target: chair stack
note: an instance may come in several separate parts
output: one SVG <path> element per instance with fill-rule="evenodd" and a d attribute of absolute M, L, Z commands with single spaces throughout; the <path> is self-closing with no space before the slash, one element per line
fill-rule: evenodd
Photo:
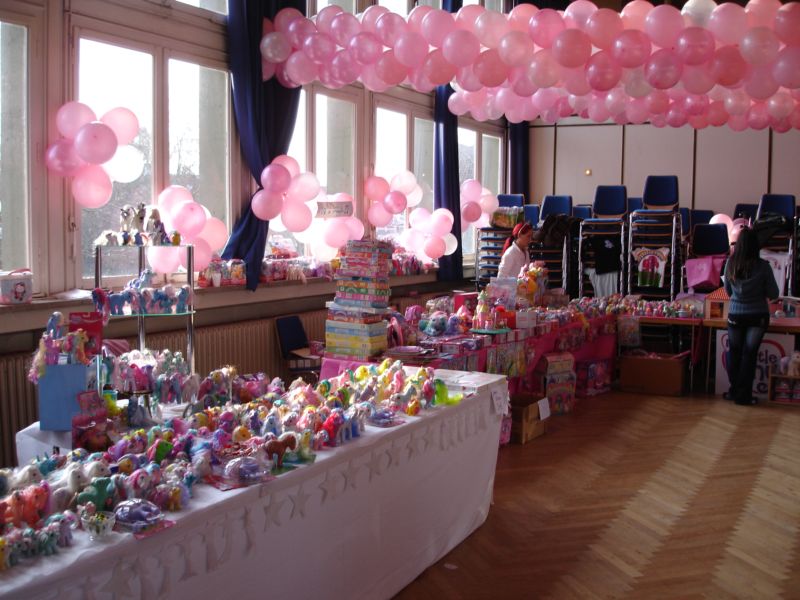
<path fill-rule="evenodd" d="M 655 299 L 674 299 L 680 286 L 681 244 L 682 224 L 681 215 L 678 209 L 678 176 L 648 176 L 642 198 L 643 208 L 629 213 L 628 240 L 628 293 L 639 294 L 646 298 Z"/>
<path fill-rule="evenodd" d="M 528 250 L 532 261 L 544 261 L 547 267 L 549 287 L 567 289 L 569 268 L 570 232 L 567 232 L 562 243 L 554 245 L 546 242 L 533 242 Z M 560 196 L 548 195 L 542 201 L 540 211 L 540 219 L 543 223 L 548 216 L 555 215 L 572 216 L 572 196 L 564 195 Z"/>
<path fill-rule="evenodd" d="M 782 294 L 795 295 L 795 284 L 797 233 L 797 209 L 795 196 L 790 194 L 763 194 L 756 215 L 756 222 L 770 214 L 776 214 L 785 217 L 788 222 L 786 229 L 771 236 L 762 246 L 762 251 L 782 253 L 788 253 L 788 262 L 784 281 L 776 281 Z"/>
<path fill-rule="evenodd" d="M 389 275 L 392 247 L 386 242 L 366 240 L 348 242 L 341 266 L 335 275 L 337 289 L 334 301 L 327 303 L 328 315 L 326 322 L 326 356 L 356 360 L 366 360 L 385 351 L 388 347 L 385 325 L 382 318 L 387 311 L 390 294 Z"/>
<path fill-rule="evenodd" d="M 592 216 L 583 220 L 580 226 L 578 242 L 578 297 L 595 296 L 624 291 L 624 282 L 623 273 L 625 242 L 625 215 L 627 211 L 627 191 L 625 185 L 597 186 L 594 202 L 592 206 Z M 619 262 L 617 271 L 606 271 L 607 256 L 600 256 L 609 250 L 613 254 L 618 253 Z M 594 269 L 595 280 L 612 289 L 595 290 L 588 269 Z M 607 281 L 614 278 L 612 272 L 616 272 L 616 281 Z M 603 247 L 599 248 L 600 243 Z"/>

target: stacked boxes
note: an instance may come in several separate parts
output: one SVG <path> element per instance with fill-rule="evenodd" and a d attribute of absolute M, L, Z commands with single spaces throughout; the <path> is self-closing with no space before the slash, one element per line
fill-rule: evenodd
<path fill-rule="evenodd" d="M 573 409 L 575 402 L 576 375 L 574 369 L 575 364 L 573 355 L 569 352 L 545 354 L 537 365 L 536 372 L 542 394 L 546 396 L 549 400 L 551 411 L 555 414 L 564 414 L 569 412 Z"/>
<path fill-rule="evenodd" d="M 388 278 L 391 261 L 391 245 L 385 242 L 365 240 L 348 242 L 345 255 L 335 277 L 337 290 L 334 301 L 328 304 L 329 313 L 326 323 L 326 356 L 363 360 L 380 354 L 387 349 L 386 328 L 381 316 L 386 313 L 390 294 Z"/>

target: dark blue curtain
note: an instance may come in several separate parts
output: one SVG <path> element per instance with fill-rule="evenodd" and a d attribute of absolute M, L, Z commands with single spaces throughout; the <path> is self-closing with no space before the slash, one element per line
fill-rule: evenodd
<path fill-rule="evenodd" d="M 509 152 L 510 170 L 509 192 L 513 194 L 524 194 L 526 202 L 530 202 L 529 193 L 529 158 L 530 154 L 529 141 L 529 125 L 527 121 L 516 124 L 509 124 Z"/>
<path fill-rule="evenodd" d="M 458 167 L 458 119 L 448 109 L 448 100 L 453 91 L 449 85 L 437 86 L 435 91 L 434 114 L 435 127 L 434 174 L 435 189 L 434 194 L 434 208 L 447 208 L 453 213 L 454 219 L 452 233 L 458 241 L 457 249 L 451 256 L 444 256 L 439 259 L 438 280 L 451 281 L 463 279 L 463 257 L 461 245 L 460 187 Z M 443 0 L 442 9 L 455 13 L 462 5 L 461 0 Z"/>
<path fill-rule="evenodd" d="M 265 83 L 261 80 L 261 57 L 259 48 L 264 18 L 272 18 L 281 8 L 294 7 L 305 14 L 305 1 L 292 0 L 279 2 L 274 0 L 228 0 L 228 38 L 234 109 L 243 155 L 254 178 L 259 182 L 261 170 L 276 156 L 287 153 L 296 119 L 300 90 L 283 88 L 274 77 Z M 258 284 L 268 231 L 268 223 L 256 218 L 248 204 L 233 230 L 222 255 L 224 259 L 238 258 L 247 261 L 247 288 L 254 291 Z"/>

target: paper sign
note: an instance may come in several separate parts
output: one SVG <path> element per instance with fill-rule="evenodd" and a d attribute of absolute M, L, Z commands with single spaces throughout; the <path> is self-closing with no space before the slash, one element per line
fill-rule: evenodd
<path fill-rule="evenodd" d="M 539 420 L 544 420 L 550 417 L 551 413 L 550 410 L 549 399 L 546 397 L 538 401 L 539 415 Z"/>
<path fill-rule="evenodd" d="M 348 217 L 353 215 L 353 202 L 327 202 L 323 201 L 318 203 L 318 208 L 316 216 L 318 218 Z"/>
<path fill-rule="evenodd" d="M 491 391 L 493 406 L 495 413 L 503 415 L 507 413 L 509 400 L 507 392 L 495 386 Z"/>
<path fill-rule="evenodd" d="M 782 358 L 791 354 L 794 348 L 794 335 L 788 334 L 767 333 L 764 337 L 758 352 L 755 376 L 753 384 L 752 395 L 756 398 L 763 400 L 767 398 L 770 369 L 779 363 Z M 727 370 L 727 364 L 729 343 L 727 330 L 717 330 L 716 347 L 716 367 L 715 392 L 718 396 L 729 390 L 730 385 Z"/>

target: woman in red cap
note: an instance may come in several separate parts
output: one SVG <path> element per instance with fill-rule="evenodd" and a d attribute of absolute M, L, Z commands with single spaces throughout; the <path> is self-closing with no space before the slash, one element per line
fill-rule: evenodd
<path fill-rule="evenodd" d="M 503 249 L 503 253 L 498 270 L 498 277 L 517 277 L 523 267 L 530 263 L 528 248 L 531 242 L 533 234 L 533 230 L 530 224 L 526 222 L 517 224 L 513 229 L 511 235 L 506 241 Z"/>

